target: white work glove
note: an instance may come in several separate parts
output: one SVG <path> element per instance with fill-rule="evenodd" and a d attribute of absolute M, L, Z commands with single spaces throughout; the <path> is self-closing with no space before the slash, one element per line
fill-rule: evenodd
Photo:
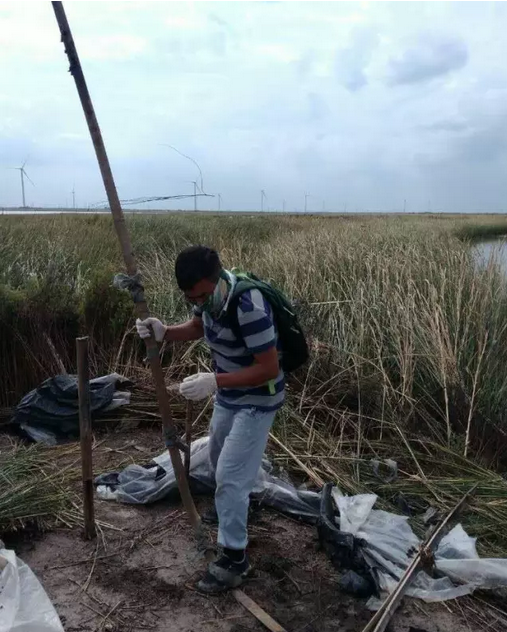
<path fill-rule="evenodd" d="M 139 336 L 143 339 L 151 337 L 151 332 L 149 326 L 151 325 L 156 342 L 162 342 L 164 339 L 167 327 L 157 318 L 150 317 L 144 320 L 138 319 L 136 321 L 136 328 Z"/>
<path fill-rule="evenodd" d="M 217 383 L 215 373 L 210 373 L 200 372 L 184 379 L 180 386 L 179 392 L 187 399 L 194 401 L 198 401 L 210 396 L 217 390 Z"/>

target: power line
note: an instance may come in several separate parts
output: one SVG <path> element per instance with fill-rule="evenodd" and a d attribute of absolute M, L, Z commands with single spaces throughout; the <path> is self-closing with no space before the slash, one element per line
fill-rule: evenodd
<path fill-rule="evenodd" d="M 197 168 L 199 170 L 200 178 L 200 188 L 202 192 L 204 190 L 203 183 L 203 177 L 201 169 L 198 163 L 191 157 L 178 150 L 177 148 L 171 145 L 167 144 L 160 144 L 160 146 L 165 146 L 170 148 L 183 157 L 187 159 L 193 163 Z"/>
<path fill-rule="evenodd" d="M 211 194 L 202 193 L 193 195 L 191 194 L 186 194 L 166 196 L 141 197 L 129 199 L 121 200 L 120 201 L 122 205 L 140 204 L 149 202 L 153 202 L 171 200 L 176 200 L 192 198 L 197 197 L 215 197 Z M 91 203 L 90 207 L 97 207 L 107 205 L 109 201 L 104 201 L 92 204 Z"/>

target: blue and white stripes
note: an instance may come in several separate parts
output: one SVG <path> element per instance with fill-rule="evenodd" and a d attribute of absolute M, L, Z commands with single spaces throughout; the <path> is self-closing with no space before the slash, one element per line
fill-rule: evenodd
<path fill-rule="evenodd" d="M 278 347 L 278 338 L 273 318 L 272 308 L 258 289 L 251 289 L 242 294 L 239 300 L 237 311 L 238 322 L 242 339 L 237 338 L 231 327 L 230 320 L 225 310 L 219 316 L 214 318 L 206 312 L 202 313 L 197 308 L 194 313 L 203 318 L 204 332 L 205 338 L 211 349 L 216 373 L 231 373 L 252 365 L 254 361 L 254 354 L 262 353 L 274 347 Z M 262 411 L 277 410 L 284 402 L 284 377 L 282 369 L 274 381 L 257 387 L 232 389 L 219 389 L 217 396 L 217 403 L 231 409 L 237 409 L 254 407 Z"/>

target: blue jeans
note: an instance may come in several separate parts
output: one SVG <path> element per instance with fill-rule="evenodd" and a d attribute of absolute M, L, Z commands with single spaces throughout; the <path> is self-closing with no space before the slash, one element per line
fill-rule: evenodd
<path fill-rule="evenodd" d="M 248 539 L 247 532 L 247 521 L 249 498 L 260 468 L 270 429 L 277 411 L 264 412 L 254 408 L 231 410 L 215 403 L 210 428 L 209 455 L 216 482 L 215 503 L 219 521 L 218 545 L 237 550 L 246 548 Z"/>

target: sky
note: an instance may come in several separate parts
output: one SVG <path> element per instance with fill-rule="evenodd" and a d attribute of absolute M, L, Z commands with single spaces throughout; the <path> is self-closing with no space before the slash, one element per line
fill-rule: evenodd
<path fill-rule="evenodd" d="M 199 174 L 195 165 L 165 145 L 171 145 L 198 162 L 203 174 L 204 191 L 215 198 L 198 198 L 198 207 L 216 209 L 220 192 L 222 209 L 249 211 L 261 209 L 261 190 L 265 190 L 264 210 L 303 210 L 307 193 L 307 211 L 430 211 L 462 212 L 507 210 L 507 3 L 471 2 L 197 2 L 72 2 L 64 4 L 102 131 L 121 199 L 191 193 Z M 50 2 L 0 2 L 0 206 L 21 206 L 20 173 L 12 168 L 23 165 L 35 186 L 26 181 L 26 204 L 37 206 L 71 206 L 74 188 L 77 206 L 93 205 L 106 199 L 94 153 Z M 159 208 L 194 208 L 191 200 L 159 204 Z"/>

